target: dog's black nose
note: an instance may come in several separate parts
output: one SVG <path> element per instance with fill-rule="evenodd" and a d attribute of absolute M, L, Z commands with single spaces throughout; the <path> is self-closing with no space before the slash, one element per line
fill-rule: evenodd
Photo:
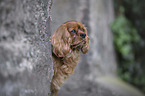
<path fill-rule="evenodd" d="M 85 33 L 81 33 L 80 35 L 83 39 L 84 37 L 85 39 L 86 35 Z"/>

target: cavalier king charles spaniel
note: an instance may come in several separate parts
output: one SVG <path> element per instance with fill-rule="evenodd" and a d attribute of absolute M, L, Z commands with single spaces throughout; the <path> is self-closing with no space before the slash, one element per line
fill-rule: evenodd
<path fill-rule="evenodd" d="M 51 96 L 57 96 L 58 90 L 59 92 L 60 87 L 65 80 L 66 79 L 70 76 L 69 75 L 74 73 L 75 66 L 76 66 L 80 58 L 80 52 L 82 52 L 84 54 L 88 52 L 89 48 L 89 38 L 87 34 L 87 31 L 84 25 L 79 22 L 75 21 L 69 21 L 63 24 L 59 27 L 51 38 L 52 50 L 53 64 L 54 64 L 53 68 L 54 70 L 54 74 L 51 83 L 51 89 L 50 87 L 51 92 Z"/>

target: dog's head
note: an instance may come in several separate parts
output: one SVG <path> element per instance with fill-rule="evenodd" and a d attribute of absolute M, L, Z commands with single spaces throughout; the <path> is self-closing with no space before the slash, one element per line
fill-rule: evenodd
<path fill-rule="evenodd" d="M 69 21 L 65 23 L 60 26 L 54 34 L 51 39 L 51 42 L 53 46 L 53 51 L 55 55 L 59 57 L 63 57 L 69 53 L 70 52 L 75 50 L 79 50 L 77 51 L 81 50 L 84 54 L 88 52 L 89 46 L 89 37 L 87 35 L 87 31 L 84 25 L 79 22 L 75 21 Z"/>

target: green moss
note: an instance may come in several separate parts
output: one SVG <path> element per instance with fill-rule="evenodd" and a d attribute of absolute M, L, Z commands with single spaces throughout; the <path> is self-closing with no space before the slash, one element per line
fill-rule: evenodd
<path fill-rule="evenodd" d="M 133 27 L 127 18 L 123 15 L 121 15 L 117 16 L 117 17 L 113 23 L 111 27 L 114 34 L 114 42 L 116 50 L 125 58 L 131 58 L 129 57 L 133 55 L 132 52 L 132 43 L 135 43 L 139 41 L 140 39 L 138 33 L 137 35 L 137 30 Z"/>
<path fill-rule="evenodd" d="M 136 68 L 138 63 L 137 62 L 135 57 L 134 46 L 132 45 L 138 44 L 141 40 L 137 30 L 136 27 L 134 27 L 132 23 L 129 19 L 128 20 L 124 14 L 125 10 L 121 5 L 118 16 L 116 18 L 113 23 L 112 22 L 111 28 L 113 32 L 114 38 L 114 44 L 116 52 L 117 53 L 119 66 L 118 71 L 119 76 L 124 80 L 129 82 L 134 85 L 135 85 L 139 88 L 141 88 L 145 93 L 145 77 L 142 77 L 144 76 L 138 74 L 139 72 L 138 68 Z"/>

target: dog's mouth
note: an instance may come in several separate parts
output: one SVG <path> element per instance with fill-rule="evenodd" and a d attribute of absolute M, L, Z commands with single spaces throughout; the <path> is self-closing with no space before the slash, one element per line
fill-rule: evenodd
<path fill-rule="evenodd" d="M 71 43 L 71 47 L 73 50 L 82 48 L 82 47 L 84 43 L 84 38 L 83 40 L 76 42 L 75 41 L 72 45 Z"/>

